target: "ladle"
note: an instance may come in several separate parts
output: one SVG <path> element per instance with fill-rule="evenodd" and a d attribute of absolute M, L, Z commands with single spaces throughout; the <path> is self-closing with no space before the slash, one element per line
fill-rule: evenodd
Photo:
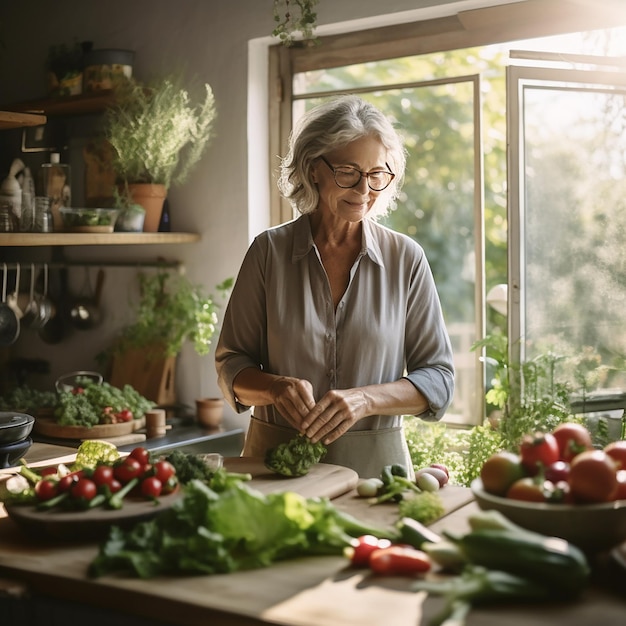
<path fill-rule="evenodd" d="M 35 265 L 31 262 L 30 279 L 30 285 L 29 300 L 25 306 L 21 322 L 23 326 L 30 327 L 39 316 L 39 305 L 38 301 L 35 297 L 34 286 L 35 288 Z"/>
<path fill-rule="evenodd" d="M 7 279 L 8 269 L 7 264 L 3 262 L 3 277 L 2 300 L 0 304 L 0 346 L 8 346 L 13 344 L 18 338 L 20 330 L 20 322 L 14 310 L 6 302 Z"/>
<path fill-rule="evenodd" d="M 44 263 L 43 272 L 43 290 L 41 295 L 37 297 L 38 307 L 38 312 L 37 316 L 31 325 L 32 328 L 40 329 L 46 324 L 52 314 L 52 304 L 47 296 L 48 290 L 48 265 Z"/>
<path fill-rule="evenodd" d="M 18 302 L 20 283 L 20 272 L 21 270 L 19 262 L 16 266 L 15 285 L 15 289 L 13 293 L 8 294 L 7 299 L 7 303 L 15 313 L 19 321 L 23 317 L 23 313 L 20 307 Z"/>

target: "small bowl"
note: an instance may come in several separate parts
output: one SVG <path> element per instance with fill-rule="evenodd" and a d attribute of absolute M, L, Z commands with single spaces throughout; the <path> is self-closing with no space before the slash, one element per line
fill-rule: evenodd
<path fill-rule="evenodd" d="M 620 500 L 598 504 L 559 504 L 526 502 L 497 496 L 488 493 L 484 490 L 481 479 L 475 479 L 471 484 L 471 489 L 480 508 L 484 510 L 497 510 L 519 526 L 545 535 L 563 538 L 588 553 L 593 553 L 611 550 L 626 541 L 626 500 Z"/>
<path fill-rule="evenodd" d="M 32 439 L 29 437 L 24 440 L 9 444 L 0 444 L 0 469 L 3 469 L 13 467 L 17 465 L 19 460 L 23 457 L 32 445 Z"/>
<path fill-rule="evenodd" d="M 13 444 L 25 440 L 30 434 L 33 428 L 35 418 L 28 414 L 12 412 L 0 412 L 0 446 Z"/>
<path fill-rule="evenodd" d="M 59 209 L 61 214 L 64 228 L 67 232 L 104 233 L 110 233 L 114 231 L 115 224 L 120 213 L 119 209 L 107 208 L 80 208 L 62 207 Z"/>

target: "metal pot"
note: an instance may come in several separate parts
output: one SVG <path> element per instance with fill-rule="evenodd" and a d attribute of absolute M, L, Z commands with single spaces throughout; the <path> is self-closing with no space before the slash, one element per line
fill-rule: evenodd
<path fill-rule="evenodd" d="M 95 292 L 92 291 L 90 279 L 89 269 L 85 268 L 86 272 L 85 281 L 81 294 L 75 302 L 70 312 L 70 316 L 73 326 L 80 330 L 88 330 L 93 328 L 99 324 L 101 319 L 101 312 L 99 307 L 99 303 L 105 275 L 103 269 L 99 270 L 97 275 Z"/>

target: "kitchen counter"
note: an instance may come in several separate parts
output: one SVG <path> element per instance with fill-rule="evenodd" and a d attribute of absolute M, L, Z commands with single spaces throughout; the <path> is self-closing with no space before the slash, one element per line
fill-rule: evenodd
<path fill-rule="evenodd" d="M 14 586 L 20 583 L 27 591 L 27 599 L 14 601 L 16 615 L 26 615 L 26 607 L 47 606 L 46 621 L 18 622 L 10 626 L 58 626 L 89 618 L 90 626 L 115 623 L 121 626 L 144 626 L 162 624 L 188 626 L 256 626 L 263 624 L 302 626 L 425 626 L 442 606 L 440 599 L 412 592 L 410 579 L 397 577 L 382 579 L 349 567 L 342 557 L 311 557 L 283 562 L 264 569 L 215 576 L 167 577 L 145 580 L 113 576 L 92 580 L 85 577 L 88 566 L 97 553 L 97 544 L 76 542 L 52 543 L 26 537 L 10 518 L 0 517 L 0 575 Z M 626 603 L 622 598 L 626 574 L 603 564 L 594 582 L 578 602 L 516 605 L 471 610 L 466 625 L 556 626 L 580 626 L 596 623 L 608 626 L 625 623 Z M 476 507 L 470 489 L 448 486 L 440 491 L 447 513 L 431 527 L 435 530 L 467 531 L 467 517 Z M 373 524 L 392 524 L 397 516 L 397 507 L 393 504 L 372 506 L 351 491 L 332 500 L 337 507 Z"/>

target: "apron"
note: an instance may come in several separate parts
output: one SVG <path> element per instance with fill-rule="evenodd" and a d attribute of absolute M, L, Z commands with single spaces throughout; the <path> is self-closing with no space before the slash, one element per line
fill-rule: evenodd
<path fill-rule="evenodd" d="M 379 477 L 384 466 L 399 462 L 406 467 L 410 478 L 414 478 L 413 468 L 402 426 L 378 430 L 349 431 L 327 446 L 327 452 L 320 462 L 348 467 L 356 471 L 360 478 Z M 264 458 L 267 450 L 292 439 L 298 433 L 295 429 L 265 422 L 252 416 L 250 422 L 241 456 Z"/>

